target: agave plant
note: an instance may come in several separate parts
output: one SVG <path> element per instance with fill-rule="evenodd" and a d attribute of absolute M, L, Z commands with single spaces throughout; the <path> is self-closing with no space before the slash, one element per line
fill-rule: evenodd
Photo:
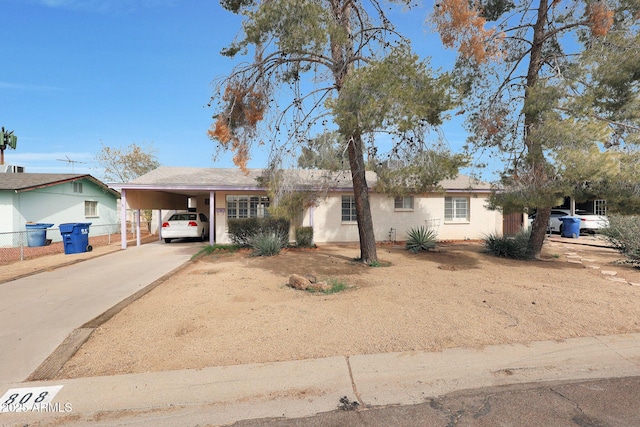
<path fill-rule="evenodd" d="M 421 249 L 426 251 L 436 246 L 436 232 L 429 228 L 422 226 L 417 228 L 413 228 L 408 231 L 408 238 L 406 244 L 406 249 L 414 253 L 418 253 Z"/>
<path fill-rule="evenodd" d="M 285 237 L 282 233 L 272 232 L 259 232 L 251 237 L 250 244 L 253 249 L 252 256 L 273 256 L 278 254 L 284 246 Z"/>

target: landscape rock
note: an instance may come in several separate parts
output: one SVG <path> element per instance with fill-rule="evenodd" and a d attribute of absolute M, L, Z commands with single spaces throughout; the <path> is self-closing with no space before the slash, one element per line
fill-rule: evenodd
<path fill-rule="evenodd" d="M 317 283 L 317 277 L 315 275 L 308 273 L 303 276 L 306 278 L 313 284 Z"/>
<path fill-rule="evenodd" d="M 305 290 L 309 288 L 312 284 L 310 280 L 307 278 L 303 276 L 296 274 L 294 274 L 290 276 L 289 282 L 289 286 L 295 289 L 300 290 Z"/>

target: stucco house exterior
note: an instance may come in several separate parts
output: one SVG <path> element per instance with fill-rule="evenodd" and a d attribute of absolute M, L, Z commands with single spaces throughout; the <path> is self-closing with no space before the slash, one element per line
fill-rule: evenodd
<path fill-rule="evenodd" d="M 210 243 L 229 243 L 227 220 L 232 218 L 262 217 L 271 203 L 264 188 L 259 185 L 258 178 L 262 176 L 263 169 L 250 169 L 246 175 L 240 169 L 161 167 L 120 186 L 123 203 L 131 209 L 149 209 L 160 210 L 160 214 L 154 222 L 153 229 L 159 229 L 163 220 L 177 210 L 184 210 L 190 207 L 210 217 Z M 440 183 L 443 191 L 398 198 L 375 192 L 376 174 L 368 170 L 367 175 L 376 241 L 405 241 L 408 229 L 426 225 L 437 231 L 438 240 L 445 241 L 451 240 L 480 239 L 491 233 L 502 234 L 502 213 L 485 208 L 491 189 L 489 184 L 463 175 Z M 335 173 L 313 170 L 290 170 L 285 173 L 295 175 L 293 180 L 300 190 L 317 187 L 320 180 L 330 179 L 330 186 L 315 203 L 302 211 L 300 223 L 295 225 L 312 226 L 314 230 L 314 241 L 318 243 L 333 242 L 359 242 L 350 172 Z M 127 244 L 123 238 L 123 248 Z"/>
<path fill-rule="evenodd" d="M 90 234 L 107 234 L 106 230 L 100 233 L 101 226 L 110 225 L 110 232 L 117 231 L 113 228 L 118 222 L 117 205 L 120 194 L 89 174 L 14 173 L 0 173 L 0 233 L 20 232 L 25 231 L 27 223 L 50 223 L 57 227 L 62 223 L 92 223 Z M 49 233 L 48 237 L 54 241 L 62 241 L 61 233 Z"/>

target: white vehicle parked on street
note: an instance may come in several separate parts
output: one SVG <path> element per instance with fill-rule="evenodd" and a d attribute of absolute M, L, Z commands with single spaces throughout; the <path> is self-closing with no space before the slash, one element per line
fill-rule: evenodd
<path fill-rule="evenodd" d="M 172 240 L 182 238 L 193 238 L 205 241 L 209 234 L 209 221 L 206 215 L 202 213 L 175 213 L 166 221 L 162 225 L 162 237 L 166 243 L 170 243 Z"/>
<path fill-rule="evenodd" d="M 573 217 L 580 218 L 580 234 L 588 233 L 593 234 L 598 230 L 609 226 L 609 221 L 606 216 L 597 215 L 593 213 L 577 209 Z M 570 216 L 570 209 L 552 209 L 547 230 L 550 232 L 557 232 L 562 233 L 563 229 L 563 222 L 560 218 L 567 216 Z M 536 217 L 535 213 L 529 216 L 529 224 L 532 225 Z"/>

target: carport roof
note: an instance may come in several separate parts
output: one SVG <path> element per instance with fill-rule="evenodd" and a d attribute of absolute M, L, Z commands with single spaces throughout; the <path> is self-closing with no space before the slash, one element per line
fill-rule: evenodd
<path fill-rule="evenodd" d="M 174 167 L 162 166 L 129 182 L 118 186 L 123 189 L 179 191 L 183 192 L 194 191 L 239 190 L 252 190 L 265 189 L 259 184 L 258 179 L 263 173 L 264 169 L 249 169 L 247 174 L 236 168 L 216 168 Z M 320 170 L 295 169 L 284 172 L 293 175 L 301 187 L 317 184 L 328 179 L 332 183 L 331 187 L 335 190 L 350 190 L 352 187 L 350 171 L 332 172 Z M 488 192 L 491 188 L 490 184 L 464 175 L 458 175 L 455 179 L 442 181 L 440 184 L 445 190 L 455 192 L 467 191 L 476 192 Z M 376 183 L 377 177 L 374 171 L 366 171 L 367 184 L 371 189 Z"/>

